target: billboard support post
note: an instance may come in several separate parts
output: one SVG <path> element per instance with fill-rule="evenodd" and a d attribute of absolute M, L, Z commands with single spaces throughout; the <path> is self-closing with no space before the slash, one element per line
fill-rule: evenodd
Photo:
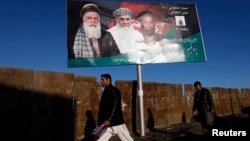
<path fill-rule="evenodd" d="M 141 130 L 140 134 L 141 136 L 145 136 L 144 125 L 144 113 L 143 104 L 144 106 L 143 101 L 143 88 L 142 81 L 142 77 L 141 72 L 142 74 L 141 69 L 141 64 L 137 64 L 137 73 L 138 89 L 139 105 L 140 121 L 140 132 Z"/>

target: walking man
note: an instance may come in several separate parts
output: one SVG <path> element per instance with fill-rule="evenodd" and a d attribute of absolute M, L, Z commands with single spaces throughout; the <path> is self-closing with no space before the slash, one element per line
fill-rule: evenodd
<path fill-rule="evenodd" d="M 119 137 L 121 141 L 133 141 L 133 138 L 131 137 L 129 132 L 125 124 L 124 118 L 123 117 L 121 101 L 121 95 L 120 90 L 112 85 L 112 79 L 110 74 L 102 74 L 101 77 L 101 86 L 104 87 L 104 88 L 99 105 L 98 118 L 98 125 L 105 123 L 104 124 L 108 127 L 106 131 L 98 140 L 99 141 L 108 141 L 112 136 L 117 134 Z"/>
<path fill-rule="evenodd" d="M 196 90 L 195 94 L 194 95 L 194 99 L 192 111 L 193 111 L 193 115 L 197 115 L 198 121 L 199 122 L 201 123 L 205 134 L 207 134 L 211 132 L 211 127 L 213 124 L 214 116 L 213 118 L 214 110 L 214 105 L 211 93 L 210 92 L 208 89 L 202 87 L 201 82 L 197 81 L 195 82 L 194 83 L 194 87 Z"/>

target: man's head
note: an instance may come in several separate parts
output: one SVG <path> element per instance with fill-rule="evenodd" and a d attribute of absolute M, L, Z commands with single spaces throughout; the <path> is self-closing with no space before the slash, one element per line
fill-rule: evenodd
<path fill-rule="evenodd" d="M 89 12 L 93 12 L 98 13 L 99 16 L 101 13 L 101 12 L 97 5 L 92 3 L 90 3 L 83 5 L 83 6 L 80 12 L 80 16 L 83 17 L 85 13 Z"/>
<path fill-rule="evenodd" d="M 150 35 L 154 33 L 155 33 L 155 26 L 156 20 L 157 20 L 155 15 L 153 13 L 149 12 L 143 12 L 138 15 L 138 20 L 141 24 L 141 31 L 144 32 L 142 33 L 146 35 Z"/>
<path fill-rule="evenodd" d="M 109 74 L 102 74 L 101 77 L 101 85 L 102 87 L 106 87 L 110 85 L 112 81 L 111 75 Z"/>
<path fill-rule="evenodd" d="M 200 81 L 195 81 L 194 84 L 194 88 L 197 90 L 201 90 L 202 86 Z"/>
<path fill-rule="evenodd" d="M 82 8 L 80 12 L 81 18 L 82 18 L 83 26 L 85 27 L 83 27 L 87 37 L 92 38 L 100 38 L 101 34 L 100 17 L 101 12 L 97 5 L 90 3 L 89 4 L 85 4 Z"/>
<path fill-rule="evenodd" d="M 121 27 L 130 27 L 130 26 L 132 22 L 133 14 L 131 10 L 127 8 L 120 8 L 118 9 L 113 12 L 113 16 L 115 17 L 117 24 Z"/>

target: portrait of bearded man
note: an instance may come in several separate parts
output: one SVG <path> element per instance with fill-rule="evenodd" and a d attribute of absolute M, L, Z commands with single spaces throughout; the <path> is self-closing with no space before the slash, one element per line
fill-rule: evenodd
<path fill-rule="evenodd" d="M 110 33 L 103 30 L 101 28 L 100 20 L 101 16 L 101 12 L 97 5 L 92 3 L 88 3 L 83 6 L 80 12 L 80 14 L 82 22 L 77 31 L 75 35 L 74 44 L 73 46 L 74 58 L 90 58 L 105 57 L 117 55 L 121 54 L 113 38 Z"/>

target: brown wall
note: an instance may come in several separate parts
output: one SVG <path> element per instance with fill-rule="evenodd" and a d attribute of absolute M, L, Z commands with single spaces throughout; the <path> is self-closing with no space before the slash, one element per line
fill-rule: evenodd
<path fill-rule="evenodd" d="M 0 120 L 4 133 L 6 137 L 16 134 L 14 138 L 23 140 L 32 141 L 37 139 L 50 141 L 55 140 L 79 140 L 84 137 L 84 132 L 87 119 L 85 111 L 90 110 L 95 120 L 97 119 L 97 114 L 100 96 L 102 91 L 99 83 L 96 77 L 90 76 L 81 76 L 70 73 L 66 73 L 43 71 L 36 71 L 28 69 L 10 68 L 0 67 L 0 83 L 1 115 Z M 147 110 L 149 107 L 153 115 L 156 128 L 182 122 L 189 122 L 192 116 L 191 112 L 193 101 L 193 84 L 185 84 L 183 89 L 181 84 L 175 84 L 151 82 L 143 82 L 143 104 L 144 122 L 145 128 L 147 127 L 148 115 Z M 250 88 L 242 89 L 213 87 L 210 90 L 213 96 L 217 116 L 223 116 L 233 114 L 241 113 L 243 108 L 250 107 Z M 137 93 L 137 81 L 129 80 L 117 80 L 114 85 L 121 90 L 122 96 L 122 100 L 124 107 L 123 111 L 126 124 L 131 133 L 140 132 L 140 128 L 139 103 Z"/>

